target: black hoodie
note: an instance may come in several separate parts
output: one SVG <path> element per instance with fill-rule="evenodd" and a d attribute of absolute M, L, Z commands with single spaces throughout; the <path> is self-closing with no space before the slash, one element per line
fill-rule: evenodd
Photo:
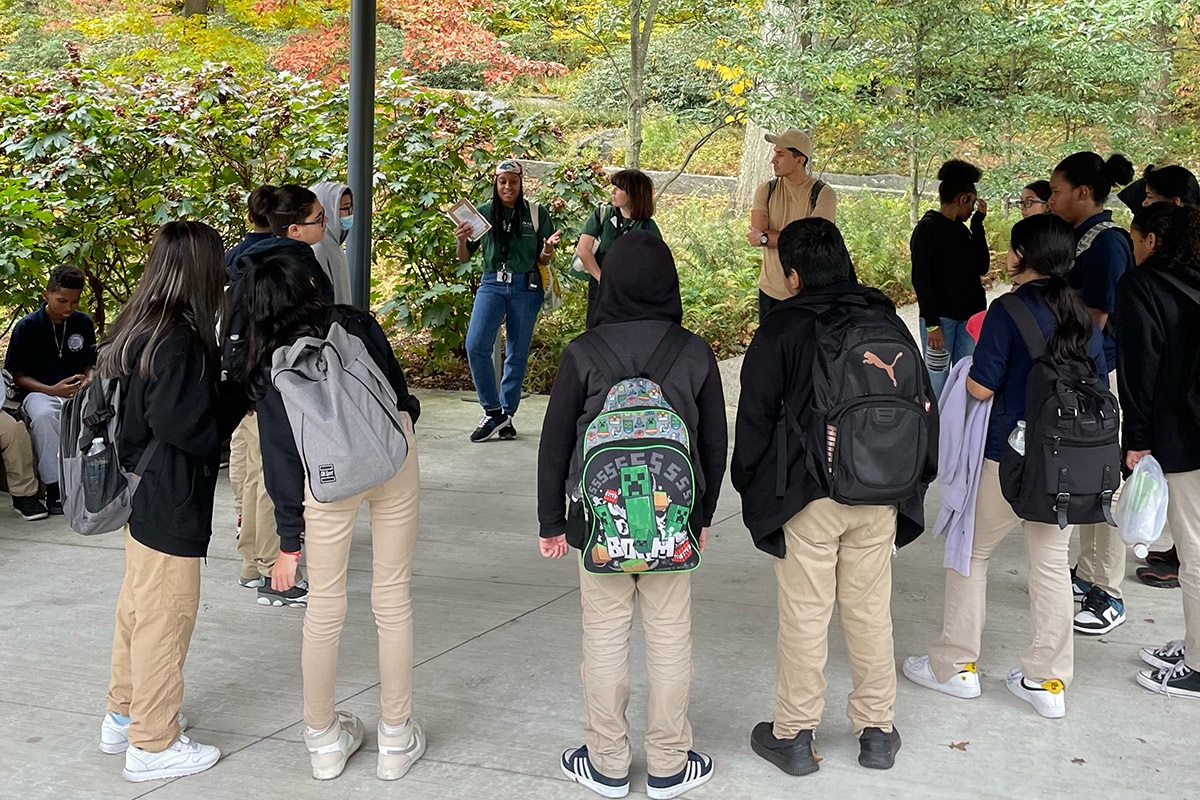
<path fill-rule="evenodd" d="M 919 222 L 913 232 L 910 242 L 912 272 L 911 280 L 918 299 L 920 314 L 926 325 L 939 325 L 942 318 L 964 321 L 986 308 L 986 294 L 980 278 L 990 270 L 990 257 L 983 223 L 984 215 L 977 212 L 972 216 L 969 227 L 950 219 L 940 212 L 931 210 Z"/>
<path fill-rule="evenodd" d="M 542 428 L 538 474 L 538 512 L 541 537 L 550 538 L 566 533 L 566 495 L 580 480 L 582 440 L 588 426 L 600 412 L 610 388 L 577 343 L 585 337 L 600 337 L 609 345 L 632 377 L 644 369 L 668 329 L 683 322 L 678 277 L 669 247 L 650 233 L 634 232 L 621 237 L 606 257 L 595 326 L 571 343 L 563 353 Z M 662 384 L 664 395 L 692 432 L 692 461 L 695 468 L 697 518 L 701 526 L 711 525 L 726 467 L 728 434 L 722 383 L 713 351 L 701 337 L 694 335 Z"/>
<path fill-rule="evenodd" d="M 1194 370 L 1200 346 L 1200 307 L 1147 263 L 1147 267 L 1134 268 L 1124 274 L 1118 284 L 1116 306 L 1117 372 L 1122 414 L 1123 446 L 1126 451 L 1150 450 L 1168 474 L 1200 470 L 1200 410 L 1188 396 L 1196 379 Z M 1185 269 L 1172 274 L 1196 293 L 1200 293 L 1200 271 Z"/>

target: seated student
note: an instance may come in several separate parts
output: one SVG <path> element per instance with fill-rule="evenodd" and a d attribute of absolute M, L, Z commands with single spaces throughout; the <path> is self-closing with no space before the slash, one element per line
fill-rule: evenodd
<path fill-rule="evenodd" d="M 968 574 L 947 568 L 943 631 L 925 655 L 908 658 L 902 668 L 906 678 L 923 687 L 962 699 L 979 697 L 981 690 L 977 668 L 986 613 L 986 591 L 990 558 L 1003 539 L 1020 524 L 1030 564 L 1028 580 L 1033 634 L 1031 644 L 1022 655 L 1022 666 L 1008 673 L 1006 683 L 1012 694 L 1029 703 L 1044 718 L 1065 716 L 1065 691 L 1073 678 L 1072 593 L 1068 565 L 1069 527 L 1021 520 L 1002 493 L 1000 463 L 1010 435 L 1026 417 L 1027 383 L 1034 365 L 1016 322 L 1002 301 L 996 301 L 986 315 L 967 381 L 967 392 L 982 402 L 1001 394 L 1005 403 L 993 406 L 986 433 L 983 468 L 978 484 Z M 1052 215 L 1037 215 L 1020 221 L 1012 228 L 1009 264 L 1018 288 L 1010 298 L 1027 304 L 1057 361 L 1092 359 L 1103 382 L 1107 376 L 1102 337 L 1081 297 L 1068 286 L 1066 276 L 1073 266 L 1075 244 L 1071 225 Z"/>
<path fill-rule="evenodd" d="M 661 393 L 691 435 L 690 462 L 694 475 L 693 512 L 685 526 L 691 533 L 675 552 L 692 554 L 691 541 L 703 552 L 725 470 L 727 427 L 722 385 L 714 353 L 703 339 L 680 328 L 683 315 L 678 276 L 669 248 L 654 233 L 637 231 L 619 238 L 605 263 L 594 327 L 571 343 L 563 354 L 542 429 L 538 473 L 538 510 L 541 554 L 560 559 L 572 547 L 587 548 L 583 531 L 567 533 L 566 496 L 580 489 L 583 471 L 581 448 L 593 422 L 607 406 L 606 400 L 626 390 L 617 368 L 632 378 L 647 370 Z M 631 757 L 626 710 L 629 699 L 629 648 L 635 598 L 640 602 L 646 641 L 647 678 L 650 688 L 649 722 L 645 740 L 648 775 L 646 791 L 649 798 L 672 798 L 709 781 L 714 771 L 711 757 L 692 751 L 692 731 L 687 715 L 692 672 L 690 572 L 684 571 L 615 572 L 603 575 L 588 571 L 581 558 L 580 581 L 583 615 L 583 693 L 586 721 L 583 746 L 563 753 L 560 766 L 566 776 L 605 797 L 618 798 L 628 795 Z M 650 526 L 662 523 L 659 509 L 669 502 L 661 484 L 643 485 L 642 497 L 653 492 L 656 505 L 645 504 Z M 676 348 L 673 366 L 665 354 L 656 359 L 660 347 Z M 606 349 L 612 361 L 607 369 L 595 361 Z M 626 528 L 629 513 L 622 507 L 616 524 Z M 636 557 L 644 548 L 628 558 L 647 569 L 650 562 Z M 627 502 L 614 487 L 610 504 Z M 666 420 L 668 413 L 651 415 Z"/>
<path fill-rule="evenodd" d="M 807 775 L 818 769 L 812 743 L 823 712 L 828 628 L 836 598 L 851 660 L 854 686 L 847 710 L 861 749 L 858 763 L 872 769 L 890 769 L 901 742 L 893 724 L 896 683 L 890 608 L 892 545 L 905 545 L 923 531 L 923 494 L 937 470 L 937 414 L 931 382 L 910 333 L 884 294 L 851 281 L 851 261 L 838 228 L 824 219 L 804 219 L 789 224 L 779 236 L 779 254 L 791 296 L 766 316 L 745 357 L 731 473 L 732 483 L 742 497 L 743 519 L 759 549 L 776 557 L 779 625 L 777 690 L 773 722 L 761 722 L 751 733 L 754 752 L 791 775 Z M 839 428 L 824 421 L 858 394 L 828 402 L 845 385 L 893 402 L 887 415 L 841 413 Z M 876 466 L 876 485 L 888 488 L 869 504 L 847 505 L 832 496 L 858 501 L 863 498 L 857 463 Z M 868 329 L 870 350 L 842 347 L 854 329 Z M 837 366 L 842 381 L 831 378 L 818 385 L 818 363 Z M 911 409 L 900 426 L 896 408 L 902 403 Z"/>
<path fill-rule="evenodd" d="M 8 413 L 0 410 L 0 444 L 8 489 L 12 496 L 14 509 L 28 522 L 48 518 L 48 511 L 38 498 L 38 486 L 30 437 L 24 425 Z"/>
<path fill-rule="evenodd" d="M 26 393 L 21 407 L 29 419 L 34 451 L 37 459 L 39 477 L 46 487 L 46 503 L 50 514 L 62 514 L 63 510 L 58 482 L 58 460 L 61 405 L 88 384 L 96 362 L 96 335 L 92 318 L 77 310 L 85 283 L 85 274 L 74 265 L 59 265 L 51 271 L 41 308 L 20 320 L 13 329 L 5 364 L 17 387 Z"/>

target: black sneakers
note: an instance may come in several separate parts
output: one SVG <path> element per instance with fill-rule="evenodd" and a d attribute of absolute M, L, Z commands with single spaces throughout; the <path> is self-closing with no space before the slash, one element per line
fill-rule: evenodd
<path fill-rule="evenodd" d="M 512 417 L 503 413 L 495 414 L 487 414 L 482 418 L 478 427 L 470 436 L 470 440 L 474 443 L 485 442 L 497 437 L 506 440 L 516 439 L 517 433 L 512 421 Z"/>
<path fill-rule="evenodd" d="M 686 763 L 681 771 L 670 777 L 659 777 L 648 775 L 646 788 L 647 796 L 653 800 L 670 800 L 706 783 L 712 778 L 714 770 L 713 760 L 708 755 L 688 750 Z"/>
<path fill-rule="evenodd" d="M 1139 654 L 1142 660 L 1155 669 L 1172 669 L 1185 658 L 1185 642 L 1181 640 L 1173 640 L 1158 648 L 1142 648 Z"/>
<path fill-rule="evenodd" d="M 560 760 L 560 766 L 565 776 L 606 798 L 625 798 L 629 792 L 629 781 L 627 776 L 622 778 L 610 778 L 599 773 L 592 765 L 585 745 L 575 750 L 568 750 L 563 753 Z"/>
<path fill-rule="evenodd" d="M 901 738 L 893 725 L 893 731 L 885 733 L 881 728 L 873 727 L 865 728 L 860 737 L 860 747 L 859 764 L 867 768 L 885 770 L 893 767 L 895 756 L 901 746 Z"/>
<path fill-rule="evenodd" d="M 283 591 L 275 590 L 272 586 L 269 578 L 265 580 L 265 584 L 257 589 L 257 603 L 261 605 L 279 607 L 283 606 L 296 607 L 307 607 L 307 592 L 308 586 L 307 581 L 302 580 L 290 589 Z"/>
<path fill-rule="evenodd" d="M 64 511 L 58 483 L 46 484 L 45 490 L 46 496 L 46 505 L 49 515 L 63 515 Z"/>
<path fill-rule="evenodd" d="M 13 496 L 12 500 L 14 509 L 27 521 L 33 521 L 45 519 L 49 516 L 49 511 L 40 501 L 36 496 L 20 497 Z"/>
<path fill-rule="evenodd" d="M 773 733 L 773 722 L 760 722 L 753 730 L 751 738 L 751 745 L 754 752 L 786 773 L 797 776 L 807 775 L 816 772 L 819 768 L 813 746 L 814 730 L 802 730 L 795 738 L 785 740 L 777 739 Z"/>
<path fill-rule="evenodd" d="M 1138 673 L 1137 680 L 1139 684 L 1153 692 L 1164 694 L 1173 697 L 1182 697 L 1200 699 L 1200 673 L 1191 669 L 1181 660 L 1171 668 L 1144 670 Z"/>

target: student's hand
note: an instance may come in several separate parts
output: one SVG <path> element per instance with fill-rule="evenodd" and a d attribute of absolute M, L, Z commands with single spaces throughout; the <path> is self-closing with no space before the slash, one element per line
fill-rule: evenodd
<path fill-rule="evenodd" d="M 927 346 L 929 350 L 944 350 L 945 346 L 944 330 L 939 327 L 927 332 Z"/>
<path fill-rule="evenodd" d="M 1133 470 L 1140 461 L 1145 457 L 1151 454 L 1151 450 L 1145 450 L 1141 451 L 1129 451 L 1126 456 L 1126 465 L 1128 469 Z"/>
<path fill-rule="evenodd" d="M 703 527 L 698 538 L 698 548 L 701 554 L 705 549 L 707 541 L 707 537 L 709 529 L 708 527 Z"/>
<path fill-rule="evenodd" d="M 556 537 L 539 539 L 539 544 L 541 555 L 547 558 L 561 558 L 567 554 L 568 548 L 565 535 L 561 535 Z"/>
<path fill-rule="evenodd" d="M 455 231 L 455 235 L 458 240 L 464 243 L 468 240 L 472 230 L 472 226 L 468 223 L 464 222 L 457 227 Z"/>
<path fill-rule="evenodd" d="M 295 586 L 297 568 L 299 559 L 297 554 L 290 554 L 280 551 L 272 570 L 271 581 L 272 589 L 276 591 L 286 591 Z"/>
<path fill-rule="evenodd" d="M 985 216 L 988 212 L 988 203 L 983 198 L 978 198 L 976 202 L 976 211 Z"/>
<path fill-rule="evenodd" d="M 545 240 L 543 248 L 544 250 L 549 248 L 551 249 L 557 247 L 561 239 L 562 231 L 557 229 L 554 234 Z"/>
<path fill-rule="evenodd" d="M 53 386 L 51 394 L 61 398 L 68 399 L 74 396 L 79 390 L 83 388 L 85 376 L 77 374 L 64 379 Z"/>
<path fill-rule="evenodd" d="M 762 247 L 761 238 L 764 232 L 752 226 L 748 229 L 747 240 L 750 245 L 754 247 Z"/>

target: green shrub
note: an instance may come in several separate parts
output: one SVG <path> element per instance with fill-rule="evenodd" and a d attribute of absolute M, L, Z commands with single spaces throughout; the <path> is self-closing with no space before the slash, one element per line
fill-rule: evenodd
<path fill-rule="evenodd" d="M 911 265 L 908 245 L 911 233 L 907 198 L 863 192 L 843 192 L 838 195 L 837 224 L 844 238 L 860 282 L 878 288 L 899 305 L 915 300 L 911 284 Z"/>

